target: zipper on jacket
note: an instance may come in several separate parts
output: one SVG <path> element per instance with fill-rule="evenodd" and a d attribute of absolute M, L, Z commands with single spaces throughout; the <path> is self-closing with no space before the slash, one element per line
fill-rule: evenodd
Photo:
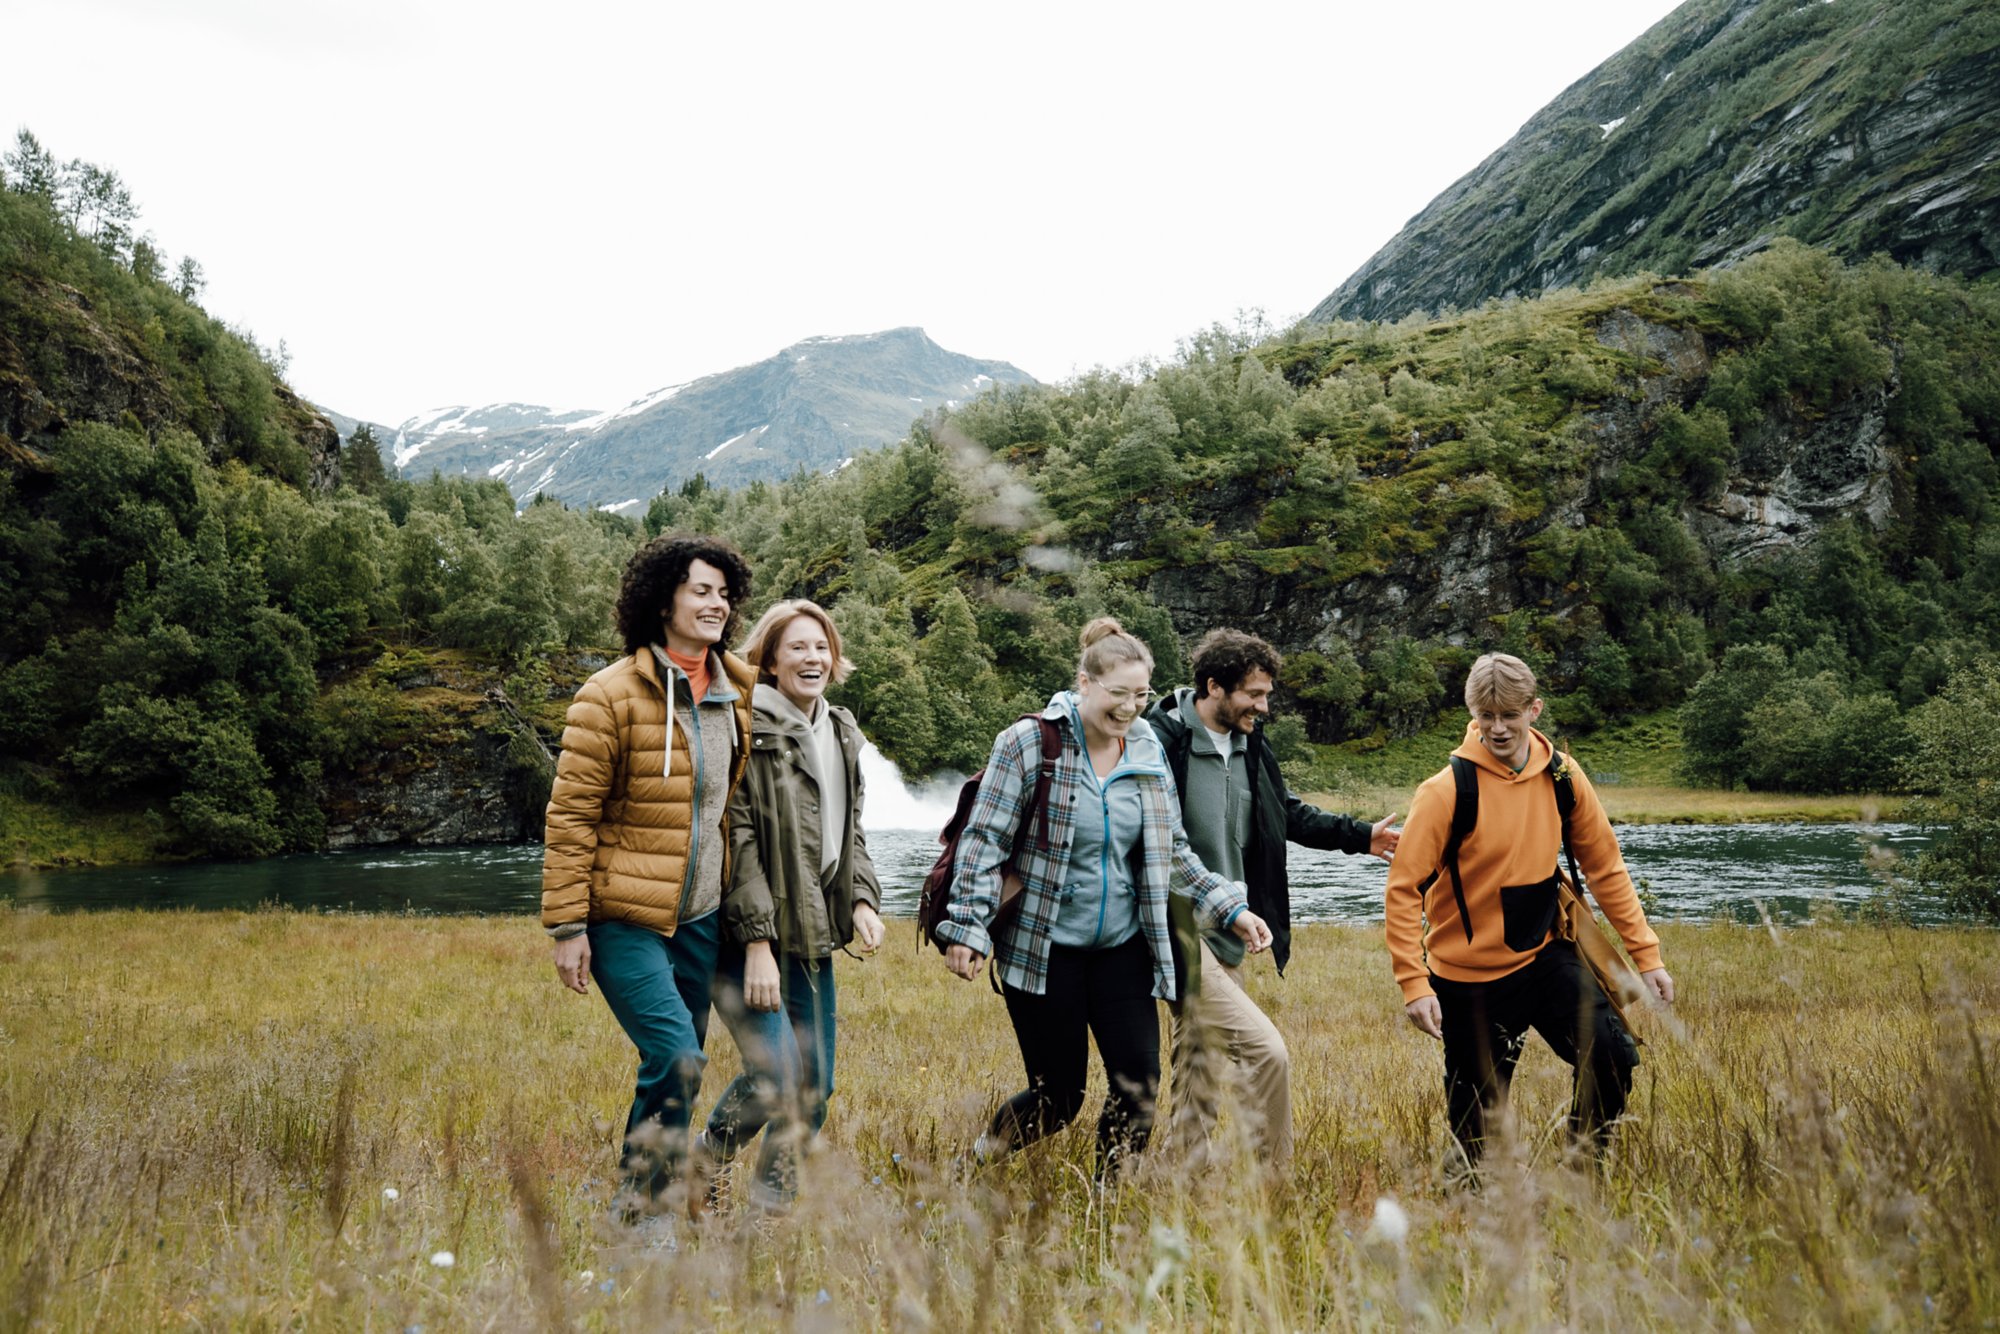
<path fill-rule="evenodd" d="M 683 676 L 679 680 L 688 680 L 688 717 L 694 724 L 688 731 L 688 760 L 694 764 L 694 790 L 688 793 L 688 868 L 680 880 L 680 894 L 683 903 L 694 890 L 694 871 L 702 862 L 702 760 L 706 760 L 702 743 L 702 703 L 694 697 L 694 682 Z M 674 740 L 671 733 L 666 740 L 666 754 L 674 754 Z"/>

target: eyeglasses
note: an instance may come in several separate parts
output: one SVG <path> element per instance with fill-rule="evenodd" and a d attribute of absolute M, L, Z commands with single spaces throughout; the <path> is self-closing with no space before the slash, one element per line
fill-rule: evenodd
<path fill-rule="evenodd" d="M 1136 689 L 1106 685 L 1098 678 L 1090 677 L 1120 706 L 1134 703 L 1143 708 L 1156 696 L 1149 686 Z"/>

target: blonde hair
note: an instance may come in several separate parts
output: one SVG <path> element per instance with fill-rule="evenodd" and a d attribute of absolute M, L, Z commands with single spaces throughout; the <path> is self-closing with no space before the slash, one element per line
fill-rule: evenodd
<path fill-rule="evenodd" d="M 1094 678 L 1117 666 L 1130 661 L 1142 661 L 1150 672 L 1154 664 L 1153 657 L 1145 644 L 1127 631 L 1117 619 L 1107 616 L 1094 619 L 1083 628 L 1079 638 L 1081 652 L 1078 667 L 1080 673 Z"/>
<path fill-rule="evenodd" d="M 815 620 L 824 630 L 834 663 L 829 682 L 835 685 L 845 680 L 855 665 L 845 656 L 840 633 L 826 610 L 810 600 L 797 599 L 775 603 L 762 614 L 742 646 L 741 656 L 757 669 L 759 681 L 775 680 L 769 663 L 777 651 L 780 633 L 793 620 L 802 616 Z"/>
<path fill-rule="evenodd" d="M 1502 653 L 1489 653 L 1478 658 L 1469 671 L 1464 692 L 1465 704 L 1476 713 L 1483 708 L 1498 711 L 1527 708 L 1537 696 L 1537 681 L 1531 668 L 1518 657 Z"/>

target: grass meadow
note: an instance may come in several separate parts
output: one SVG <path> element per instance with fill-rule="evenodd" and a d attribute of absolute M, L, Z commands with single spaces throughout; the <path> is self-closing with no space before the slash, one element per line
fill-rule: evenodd
<path fill-rule="evenodd" d="M 878 959 L 839 961 L 843 1028 L 833 1115 L 794 1212 L 762 1221 L 727 1212 L 651 1247 L 605 1220 L 634 1057 L 601 1000 L 561 992 L 532 923 L 502 919 L 174 913 L 51 914 L 3 910 L 0 947 L 0 1327 L 12 1329 L 890 1329 L 1971 1328 L 2000 1322 L 2000 1114 L 1993 1087 L 2000 979 L 1993 932 L 1824 922 L 1792 931 L 1677 923 L 1661 928 L 1683 999 L 1671 1021 L 1650 1022 L 1630 1120 L 1601 1170 L 1563 1161 L 1567 1070 L 1533 1042 L 1516 1083 L 1517 1134 L 1479 1195 L 1447 1188 L 1439 1050 L 1403 1022 L 1377 932 L 1323 925 L 1302 930 L 1287 978 L 1255 964 L 1251 984 L 1292 1045 L 1299 1147 L 1291 1180 L 1267 1186 L 1241 1151 L 1196 1174 L 1159 1148 L 1108 1192 L 1090 1187 L 1091 1125 L 970 1176 L 951 1164 L 1021 1073 L 1002 1005 L 985 985 L 957 982 L 899 921 Z M 704 1102 L 734 1073 L 734 1055 L 718 1023 Z"/>

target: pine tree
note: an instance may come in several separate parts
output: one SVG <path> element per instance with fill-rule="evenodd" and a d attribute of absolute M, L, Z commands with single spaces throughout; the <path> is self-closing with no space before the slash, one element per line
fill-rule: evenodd
<path fill-rule="evenodd" d="M 358 493 L 367 496 L 379 496 L 387 484 L 387 473 L 381 457 L 378 440 L 371 426 L 365 423 L 356 427 L 341 454 L 342 475 L 348 486 Z"/>

